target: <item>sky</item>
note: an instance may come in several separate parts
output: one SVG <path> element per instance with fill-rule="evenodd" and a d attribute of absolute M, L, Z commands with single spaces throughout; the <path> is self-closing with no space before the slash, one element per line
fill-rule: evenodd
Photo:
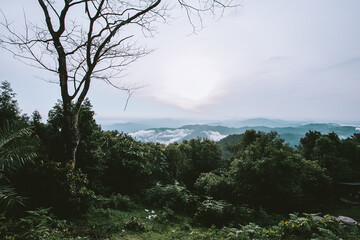
<path fill-rule="evenodd" d="M 127 119 L 146 118 L 164 118 L 210 120 L 241 119 L 260 117 L 289 120 L 324 121 L 360 121 L 360 0 L 304 0 L 300 1 L 278 0 L 244 0 L 239 8 L 226 11 L 222 18 L 206 16 L 203 20 L 204 27 L 194 34 L 184 12 L 176 9 L 167 24 L 158 24 L 157 32 L 152 38 L 139 36 L 139 42 L 154 52 L 138 60 L 126 69 L 126 77 L 116 80 L 121 85 L 141 87 L 132 95 L 125 111 L 127 95 L 101 81 L 94 81 L 88 95 L 99 122 L 121 122 Z M 59 85 L 49 83 L 43 80 L 53 76 L 41 70 L 28 66 L 13 58 L 10 53 L 0 49 L 0 81 L 8 80 L 17 94 L 18 103 L 23 112 L 30 115 L 36 108 L 46 118 L 48 112 L 60 97 Z M 29 20 L 40 24 L 43 20 L 37 1 L 18 0 L 3 2 L 0 8 L 8 18 L 12 20 L 19 31 L 21 30 L 23 11 Z"/>

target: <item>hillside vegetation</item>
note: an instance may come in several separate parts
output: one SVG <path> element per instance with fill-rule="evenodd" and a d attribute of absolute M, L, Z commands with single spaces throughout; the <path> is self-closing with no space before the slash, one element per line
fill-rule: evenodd
<path fill-rule="evenodd" d="M 124 133 L 116 131 L 103 131 L 96 122 L 90 101 L 86 100 L 82 107 L 79 122 L 81 140 L 76 154 L 76 164 L 64 161 L 64 140 L 61 134 L 63 111 L 59 102 L 49 111 L 47 122 L 43 124 L 39 113 L 35 111 L 31 117 L 22 114 L 15 99 L 15 94 L 7 81 L 1 84 L 0 115 L 0 202 L 1 206 L 0 223 L 0 239 L 7 239 L 304 239 L 360 239 L 359 231 L 355 224 L 345 224 L 336 216 L 345 214 L 359 221 L 359 210 L 339 201 L 340 197 L 356 203 L 358 196 L 352 189 L 347 189 L 337 183 L 360 182 L 360 134 L 356 133 L 343 140 L 334 132 L 324 134 L 314 129 L 305 133 L 296 148 L 287 145 L 277 132 L 269 131 L 246 130 L 241 136 L 232 135 L 222 140 L 221 145 L 209 139 L 197 138 L 167 145 L 151 142 L 143 143 Z M 223 150 L 227 151 L 223 158 Z"/>

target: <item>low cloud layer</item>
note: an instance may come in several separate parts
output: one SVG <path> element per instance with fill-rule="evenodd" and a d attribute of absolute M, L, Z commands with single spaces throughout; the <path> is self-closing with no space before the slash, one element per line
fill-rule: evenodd
<path fill-rule="evenodd" d="M 164 144 L 169 144 L 180 140 L 191 134 L 194 130 L 184 129 L 178 129 L 174 130 L 167 130 L 163 131 L 159 130 L 143 130 L 133 133 L 129 134 L 137 140 L 145 142 L 158 142 Z"/>
<path fill-rule="evenodd" d="M 228 136 L 227 135 L 223 135 L 216 131 L 203 131 L 203 133 L 204 133 L 208 136 L 206 137 L 214 141 L 219 141 L 224 138 Z"/>

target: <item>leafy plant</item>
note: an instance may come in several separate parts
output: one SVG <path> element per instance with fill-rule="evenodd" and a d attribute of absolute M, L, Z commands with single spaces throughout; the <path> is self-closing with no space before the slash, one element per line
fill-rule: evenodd
<path fill-rule="evenodd" d="M 95 204 L 97 207 L 104 208 L 109 208 L 121 210 L 129 210 L 134 208 L 135 206 L 134 202 L 128 196 L 119 194 L 114 194 L 109 197 L 104 197 L 100 195 L 95 197 Z"/>
<path fill-rule="evenodd" d="M 231 192 L 230 184 L 226 181 L 226 178 L 222 175 L 218 175 L 214 173 L 210 172 L 208 173 L 202 173 L 196 181 L 194 185 L 195 188 L 198 193 L 206 196 L 210 196 L 216 199 L 227 199 Z"/>
<path fill-rule="evenodd" d="M 0 205 L 6 210 L 10 210 L 19 205 L 24 205 L 25 198 L 22 197 L 17 194 L 15 188 L 11 186 L 11 181 L 9 177 L 15 172 L 22 166 L 26 163 L 33 159 L 37 155 L 34 152 L 34 146 L 33 142 L 19 142 L 19 139 L 23 140 L 23 139 L 28 137 L 32 135 L 31 127 L 24 128 L 18 126 L 14 124 L 6 123 L 0 131 Z"/>
<path fill-rule="evenodd" d="M 199 205 L 195 214 L 195 219 L 200 222 L 208 226 L 210 226 L 214 224 L 218 226 L 223 225 L 227 223 L 233 218 L 232 214 L 233 210 L 233 205 L 230 204 L 222 200 L 218 200 L 208 199 L 203 201 L 199 204 Z"/>
<path fill-rule="evenodd" d="M 161 207 L 165 206 L 175 211 L 180 211 L 191 212 L 195 209 L 197 202 L 197 198 L 188 191 L 185 186 L 180 185 L 177 181 L 173 184 L 163 185 L 160 183 L 158 183 L 154 186 L 146 191 L 145 198 L 148 203 L 158 207 Z"/>
<path fill-rule="evenodd" d="M 68 231 L 67 224 L 66 220 L 60 220 L 56 219 L 53 215 L 49 213 L 50 207 L 45 209 L 39 209 L 31 211 L 27 211 L 27 216 L 22 217 L 18 220 L 10 220 L 11 226 L 8 226 L 3 233 L 0 233 L 0 237 L 10 237 L 9 239 L 37 240 L 58 239 L 63 236 Z"/>
<path fill-rule="evenodd" d="M 124 228 L 129 229 L 127 230 L 138 231 L 144 231 L 146 229 L 146 225 L 138 220 L 136 217 L 131 217 L 131 219 L 125 223 Z"/>

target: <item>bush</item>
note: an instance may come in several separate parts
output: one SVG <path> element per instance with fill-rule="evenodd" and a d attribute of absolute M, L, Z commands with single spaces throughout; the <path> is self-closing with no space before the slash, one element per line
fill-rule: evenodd
<path fill-rule="evenodd" d="M 75 169 L 73 165 L 68 163 L 64 167 L 60 162 L 42 161 L 38 161 L 28 167 L 18 174 L 21 174 L 16 183 L 24 196 L 28 197 L 28 205 L 31 209 L 42 207 L 52 207 L 52 211 L 53 213 L 62 217 L 76 216 L 83 215 L 89 208 L 94 198 L 94 192 L 88 189 L 88 182 L 87 175 L 82 172 L 81 169 Z"/>
<path fill-rule="evenodd" d="M 210 196 L 216 199 L 228 199 L 228 195 L 231 193 L 231 189 L 224 176 L 220 176 L 210 172 L 208 173 L 202 173 L 196 181 L 194 185 L 195 188 L 198 193 L 206 196 Z"/>
<path fill-rule="evenodd" d="M 0 236 L 3 239 L 12 239 L 35 240 L 58 239 L 62 237 L 69 230 L 66 228 L 67 224 L 65 220 L 59 220 L 49 213 L 50 208 L 46 209 L 39 209 L 32 211 L 27 211 L 27 216 L 23 217 L 18 220 L 13 220 L 9 221 L 5 224 L 1 223 L 2 227 L 1 228 Z M 6 224 L 11 222 L 11 225 Z"/>
<path fill-rule="evenodd" d="M 146 191 L 145 198 L 148 203 L 156 207 L 167 207 L 175 211 L 189 212 L 193 212 L 196 208 L 197 202 L 197 197 L 193 195 L 187 190 L 185 186 L 181 186 L 177 181 L 175 184 L 162 185 L 161 183 L 158 183 L 150 189 Z"/>
<path fill-rule="evenodd" d="M 327 215 L 323 218 L 319 217 L 314 218 L 314 215 L 310 214 L 306 214 L 302 217 L 300 217 L 296 214 L 290 214 L 290 219 L 287 221 L 281 221 L 278 225 L 278 231 L 282 233 L 282 236 L 287 239 L 294 239 L 297 237 L 304 239 L 308 238 L 333 239 L 339 239 L 343 238 L 348 239 L 359 239 L 359 232 L 357 228 L 347 228 L 347 226 L 338 222 L 334 217 Z"/>
<path fill-rule="evenodd" d="M 109 208 L 114 209 L 127 211 L 132 209 L 135 208 L 135 205 L 131 199 L 127 196 L 119 194 L 114 194 L 109 197 L 109 198 L 101 196 L 101 195 L 95 197 L 95 201 L 94 205 L 97 207 L 102 208 Z"/>
<path fill-rule="evenodd" d="M 300 217 L 296 214 L 290 214 L 290 220 L 282 221 L 277 225 L 270 228 L 263 228 L 253 223 L 237 228 L 223 228 L 223 232 L 227 233 L 227 237 L 233 240 L 271 239 L 284 239 L 289 240 L 312 239 L 332 239 L 336 240 L 341 239 L 359 239 L 359 231 L 356 227 L 350 228 L 340 223 L 333 217 L 327 215 L 324 217 L 314 217 L 314 214 L 306 214 L 302 217 Z"/>
<path fill-rule="evenodd" d="M 282 239 L 280 234 L 277 232 L 271 229 L 269 230 L 265 228 L 263 228 L 253 223 L 250 223 L 250 224 L 243 226 L 239 229 L 235 228 L 225 228 L 224 230 L 228 232 L 227 236 L 229 239 L 236 240 L 251 240 L 255 239 L 268 240 L 277 240 Z"/>
<path fill-rule="evenodd" d="M 218 200 L 208 199 L 200 203 L 195 214 L 195 220 L 196 220 L 208 226 L 214 225 L 219 226 L 224 225 L 230 221 L 233 217 L 232 215 L 233 211 L 233 206 L 230 204 L 222 200 Z"/>
<path fill-rule="evenodd" d="M 146 225 L 138 220 L 136 217 L 131 217 L 131 219 L 125 223 L 124 228 L 128 230 L 135 231 L 144 231 L 146 229 Z"/>
<path fill-rule="evenodd" d="M 163 208 L 163 209 L 158 212 L 158 215 L 156 219 L 159 222 L 166 222 L 175 220 L 175 215 L 174 211 L 166 207 Z"/>
<path fill-rule="evenodd" d="M 206 200 L 202 201 L 199 205 L 195 214 L 195 220 L 207 226 L 215 225 L 218 226 L 222 226 L 230 223 L 237 224 L 246 224 L 254 220 L 254 209 L 249 208 L 245 205 L 233 205 L 223 200 L 216 200 L 209 198 Z"/>

